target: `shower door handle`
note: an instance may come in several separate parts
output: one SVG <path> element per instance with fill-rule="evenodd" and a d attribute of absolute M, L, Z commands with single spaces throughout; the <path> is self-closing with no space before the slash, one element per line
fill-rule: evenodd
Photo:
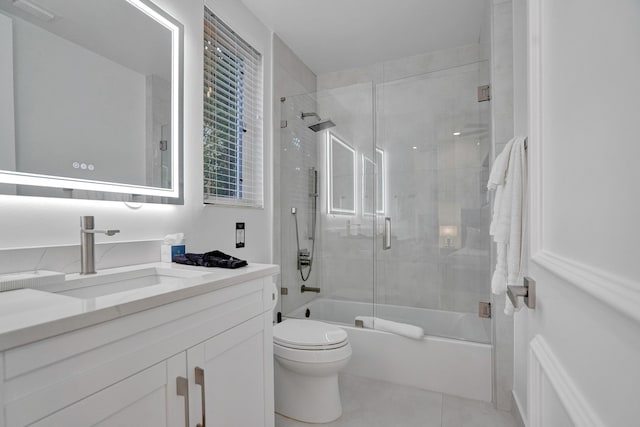
<path fill-rule="evenodd" d="M 387 250 L 391 248 L 391 218 L 389 217 L 385 217 L 384 221 L 383 242 L 383 250 Z"/>

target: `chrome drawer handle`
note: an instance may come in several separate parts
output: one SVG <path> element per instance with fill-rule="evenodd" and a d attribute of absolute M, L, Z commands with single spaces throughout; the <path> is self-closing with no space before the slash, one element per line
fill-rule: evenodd
<path fill-rule="evenodd" d="M 198 423 L 195 427 L 206 427 L 206 423 L 205 416 L 206 412 L 205 407 L 205 388 L 204 373 L 204 369 L 199 367 L 195 367 L 195 384 L 200 385 L 201 387 L 202 412 L 202 423 Z"/>
<path fill-rule="evenodd" d="M 189 420 L 189 405 L 188 382 L 187 378 L 183 377 L 176 377 L 176 391 L 178 396 L 184 396 L 185 416 L 185 427 L 190 427 Z"/>

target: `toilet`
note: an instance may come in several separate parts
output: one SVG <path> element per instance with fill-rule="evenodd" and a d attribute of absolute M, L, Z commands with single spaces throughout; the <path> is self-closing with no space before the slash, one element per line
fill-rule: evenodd
<path fill-rule="evenodd" d="M 333 421 L 341 416 L 342 408 L 338 384 L 338 372 L 347 365 L 352 353 L 347 334 L 345 330 L 334 325 L 307 319 L 288 319 L 274 326 L 274 372 L 275 394 L 275 411 L 283 416 L 309 423 L 325 423 Z"/>

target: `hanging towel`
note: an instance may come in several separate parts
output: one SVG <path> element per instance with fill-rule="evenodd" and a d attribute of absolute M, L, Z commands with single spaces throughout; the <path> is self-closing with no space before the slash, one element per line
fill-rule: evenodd
<path fill-rule="evenodd" d="M 504 149 L 496 159 L 489 178 L 488 189 L 495 190 L 494 210 L 490 227 L 490 233 L 497 245 L 497 253 L 496 266 L 492 279 L 491 287 L 494 294 L 505 294 L 508 285 L 522 285 L 524 218 L 526 210 L 526 183 L 527 171 L 525 141 L 525 137 L 516 137 L 507 143 Z M 505 308 L 505 314 L 512 314 L 515 308 L 507 297 Z"/>
<path fill-rule="evenodd" d="M 367 316 L 357 316 L 355 319 L 363 322 L 363 327 L 365 328 L 378 330 L 392 333 L 414 339 L 422 339 L 424 335 L 424 330 L 420 327 L 403 323 L 395 322 L 375 317 Z"/>

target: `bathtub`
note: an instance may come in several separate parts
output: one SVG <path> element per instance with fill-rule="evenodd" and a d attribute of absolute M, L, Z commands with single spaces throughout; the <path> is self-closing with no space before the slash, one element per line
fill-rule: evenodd
<path fill-rule="evenodd" d="M 492 401 L 492 348 L 490 344 L 490 320 L 478 318 L 476 314 L 461 313 L 379 304 L 375 304 L 375 317 L 421 326 L 425 331 L 425 336 L 419 341 L 380 331 L 354 327 L 354 318 L 359 315 L 373 316 L 374 307 L 369 303 L 318 298 L 288 313 L 288 317 L 304 318 L 307 308 L 310 313 L 309 318 L 338 324 L 347 331 L 353 350 L 353 357 L 343 372 L 366 377 L 487 402 Z"/>

